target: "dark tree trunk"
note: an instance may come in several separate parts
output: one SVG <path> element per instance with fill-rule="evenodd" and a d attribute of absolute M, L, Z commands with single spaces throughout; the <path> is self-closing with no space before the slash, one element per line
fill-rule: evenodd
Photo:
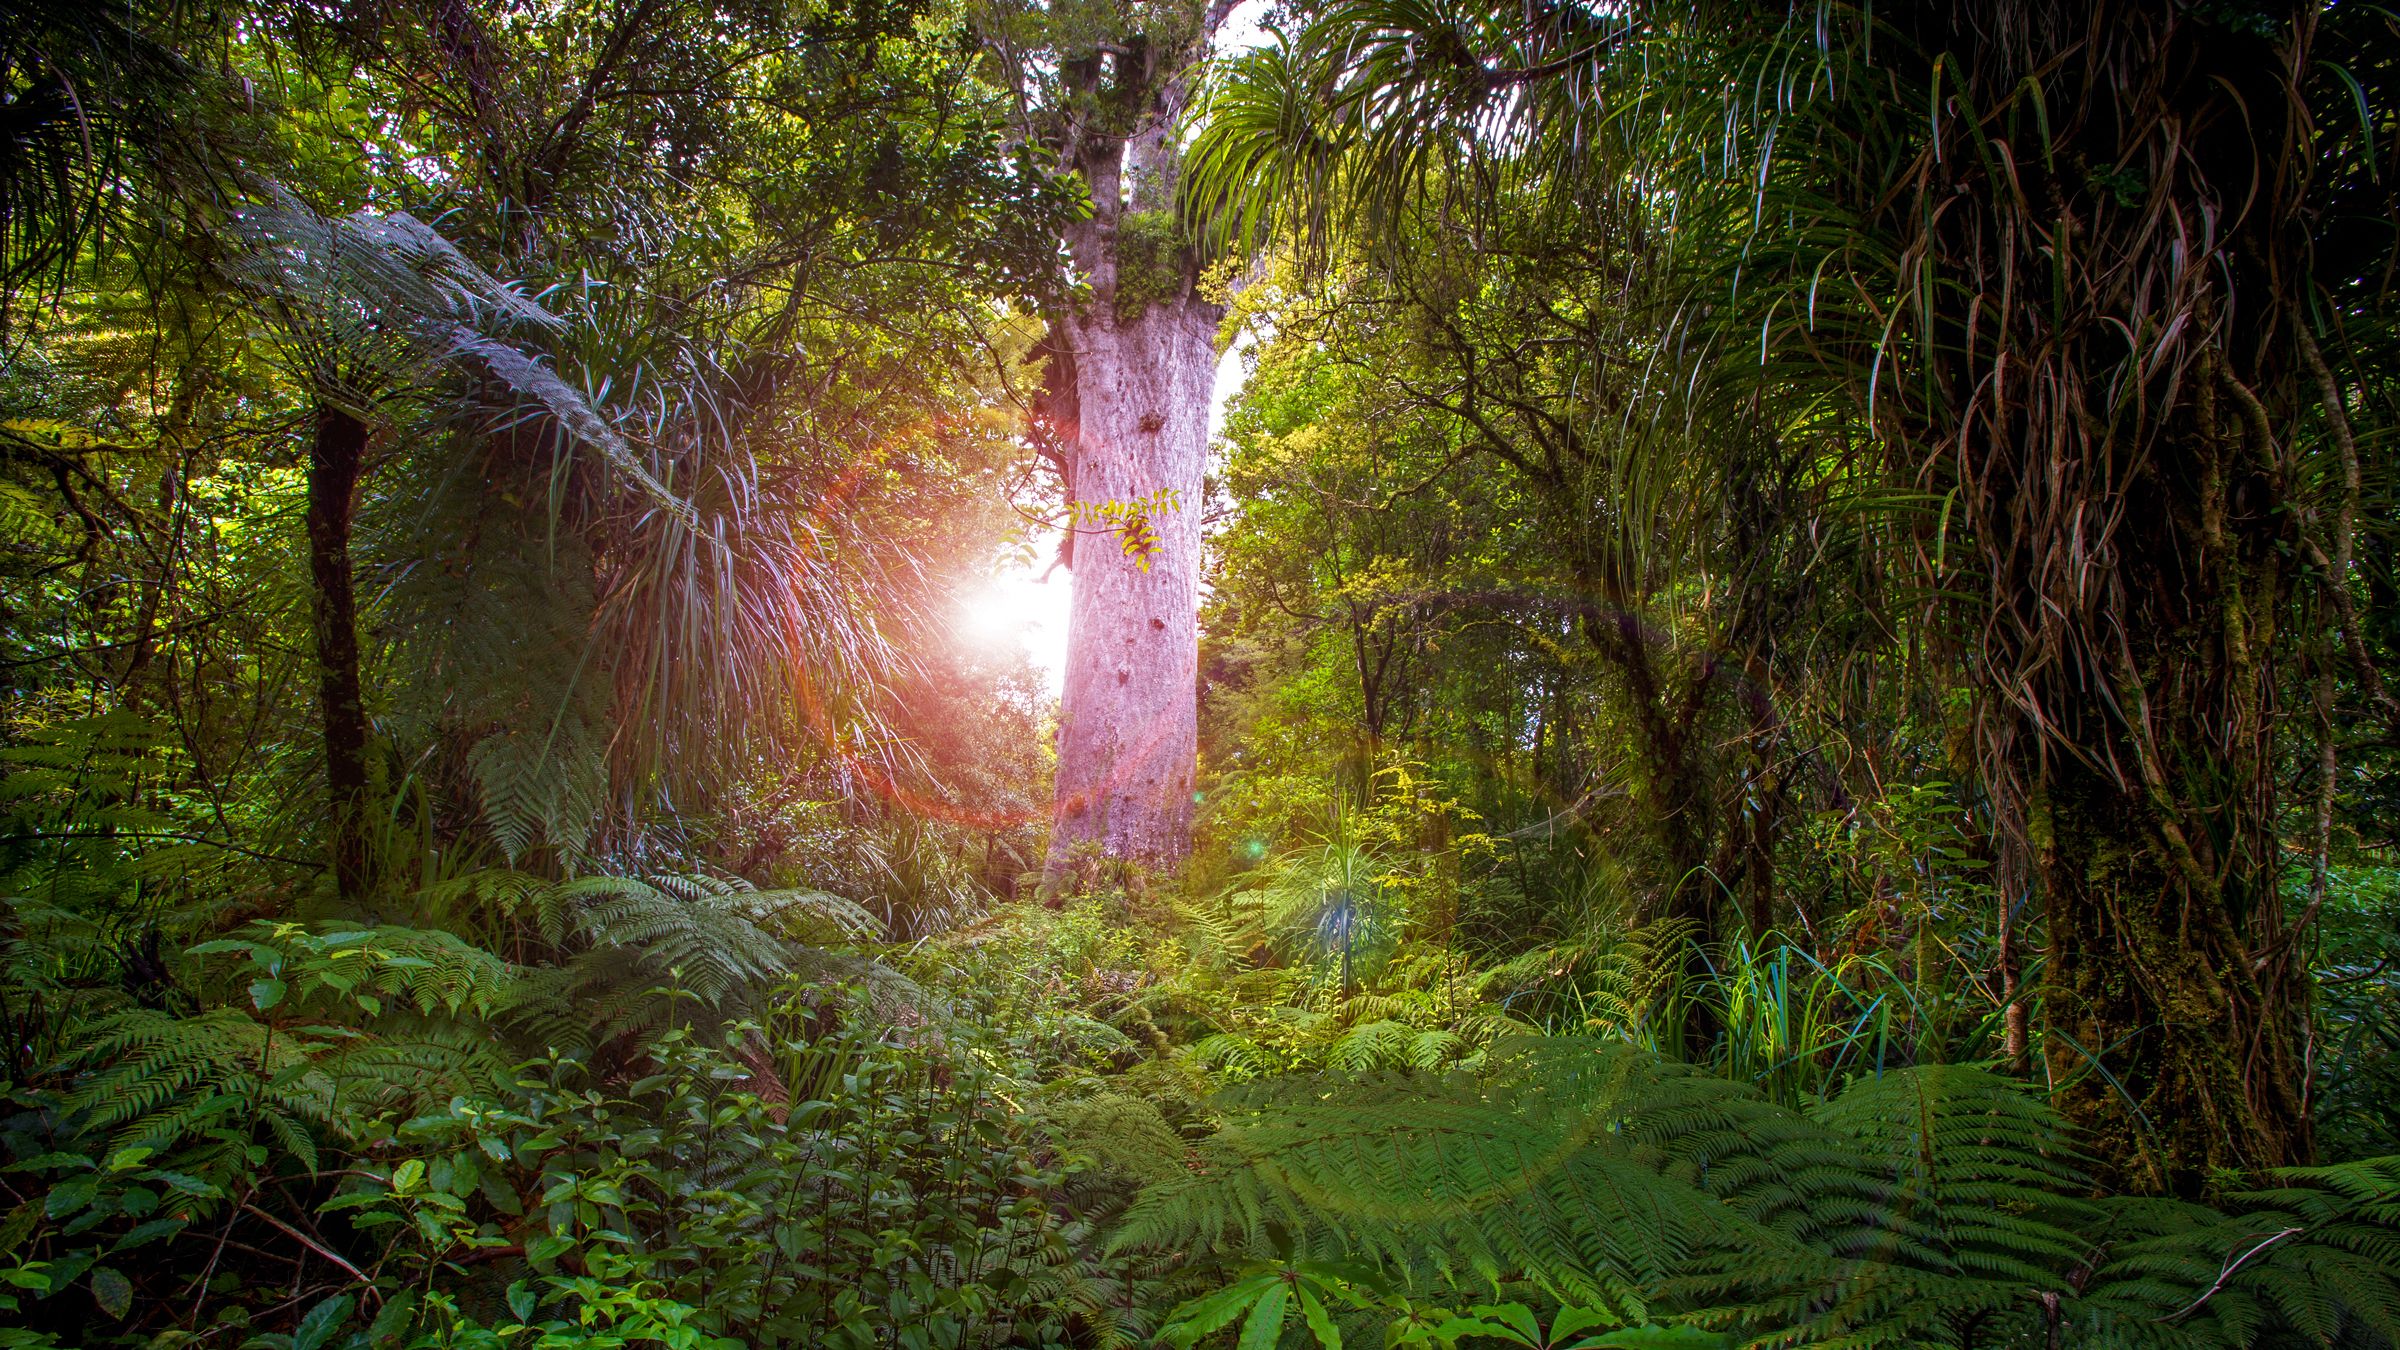
<path fill-rule="evenodd" d="M 1715 937 L 1719 884 L 1709 865 L 1711 838 L 1722 823 L 1712 818 L 1698 740 L 1716 670 L 1716 658 L 1704 656 L 1677 690 L 1661 672 L 1663 652 L 1628 603 L 1619 598 L 1611 617 L 1586 610 L 1582 624 L 1587 641 L 1617 668 L 1625 683 L 1641 758 L 1636 802 L 1666 869 L 1664 889 L 1649 894 L 1633 918 L 1639 923 L 1673 922 L 1686 946 L 1682 967 L 1687 989 L 1706 988 L 1712 973 L 1704 946 Z M 1723 1033 L 1722 1021 L 1705 1001 L 1687 1003 L 1680 1035 L 1684 1054 L 1696 1063 L 1709 1057 Z"/>
<path fill-rule="evenodd" d="M 2268 900 L 2257 894 L 2231 905 L 2188 873 L 2160 828 L 2163 819 L 2145 792 L 2128 789 L 2080 765 L 2054 767 L 2037 836 L 2050 950 L 2046 981 L 2048 1067 L 2062 1110 L 2085 1126 L 2085 1145 L 2108 1164 L 2112 1182 L 2138 1189 L 2196 1194 L 2216 1168 L 2248 1169 L 2305 1159 L 2311 1152 L 2305 1108 L 2306 1074 L 2293 1007 L 2272 998 L 2252 969 L 2255 948 L 2231 917 Z M 2253 886 L 2271 884 L 2274 869 L 2252 867 Z"/>
<path fill-rule="evenodd" d="M 2121 488 L 2126 520 L 2113 537 L 2113 620 L 2095 689 L 2089 671 L 2038 671 L 2026 684 L 2052 726 L 2053 741 L 2017 734 L 2014 776 L 2035 785 L 2031 838 L 2047 928 L 2048 1065 L 2062 1108 L 2085 1128 L 2114 1185 L 2198 1195 L 2218 1170 L 2263 1168 L 2307 1159 L 2306 980 L 2287 964 L 2275 782 L 2275 617 L 2288 593 L 2273 460 L 2243 427 L 2229 394 L 2238 384 L 2212 352 L 2196 360 L 2201 387 L 2159 439 L 2152 466 Z"/>
<path fill-rule="evenodd" d="M 324 405 L 318 412 L 309 462 L 306 522 L 313 585 L 312 628 L 318 665 L 329 810 L 329 856 L 339 895 L 345 903 L 357 903 L 367 891 L 369 874 L 365 826 L 368 726 L 364 707 L 350 543 L 357 493 L 368 436 L 366 423 L 348 412 Z"/>
<path fill-rule="evenodd" d="M 1644 922 L 1666 919 L 1690 923 L 1694 941 L 1706 941 L 1714 934 L 1716 884 L 1710 870 L 1710 841 L 1718 830 L 1705 794 L 1699 737 L 1715 673 L 1715 657 L 1704 657 L 1679 688 L 1672 686 L 1657 642 L 1629 606 L 1620 604 L 1612 616 L 1587 613 L 1582 627 L 1588 641 L 1622 676 L 1641 755 L 1638 806 L 1668 873 L 1665 886 L 1635 918 Z"/>
<path fill-rule="evenodd" d="M 1878 414 L 1907 481 L 1953 491 L 1980 562 L 1981 616 L 1955 638 L 1966 677 L 1979 692 L 1978 765 L 1994 797 L 2005 906 L 2018 877 L 2037 886 L 2046 928 L 2045 1049 L 2059 1104 L 2087 1134 L 2103 1185 L 2197 1195 L 2217 1169 L 2273 1167 L 2309 1157 L 2305 1052 L 2307 987 L 2279 901 L 2275 752 L 2278 628 L 2309 507 L 2294 497 L 2300 387 L 2292 343 L 2305 306 L 2307 114 L 2294 85 L 2307 68 L 2313 9 L 2264 5 L 2237 24 L 2194 9 L 2129 0 L 2079 8 L 2024 0 L 1985 0 L 1900 12 L 1894 60 L 1931 93 L 1941 145 L 1894 169 L 1872 165 L 1844 190 L 1903 263 L 1902 289 L 1940 293 L 1911 318 L 1914 370 L 1888 376 Z M 2003 936 L 2010 1052 L 2022 1041 L 2012 922 Z"/>

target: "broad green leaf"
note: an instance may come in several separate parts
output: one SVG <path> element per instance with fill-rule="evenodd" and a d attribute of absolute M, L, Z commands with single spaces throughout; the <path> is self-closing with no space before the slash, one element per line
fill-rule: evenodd
<path fill-rule="evenodd" d="M 415 1318 L 417 1294 L 414 1290 L 404 1289 L 390 1295 L 375 1316 L 366 1333 L 369 1346 L 376 1350 L 397 1344 L 410 1330 Z"/>
<path fill-rule="evenodd" d="M 91 1272 L 90 1285 L 95 1301 L 102 1311 L 112 1318 L 122 1320 L 130 1313 L 134 1290 L 128 1278 L 112 1268 L 101 1267 Z"/>
<path fill-rule="evenodd" d="M 1273 1275 L 1259 1275 L 1246 1278 L 1232 1285 L 1179 1306 L 1171 1316 L 1161 1335 L 1180 1345 L 1189 1345 L 1228 1324 L 1276 1281 Z"/>
<path fill-rule="evenodd" d="M 337 1294 L 318 1302 L 300 1321 L 291 1336 L 291 1350 L 320 1350 L 348 1319 L 354 1300 L 349 1294 Z"/>
<path fill-rule="evenodd" d="M 1492 1327 L 1486 1334 L 1531 1347 L 1539 1347 L 1544 1343 L 1537 1320 L 1529 1307 L 1516 1303 L 1494 1305 L 1476 1305 L 1470 1309 L 1470 1313 L 1485 1320 Z"/>
<path fill-rule="evenodd" d="M 145 1174 L 145 1179 L 158 1181 L 178 1191 L 200 1198 L 216 1198 L 222 1195 L 220 1188 L 208 1181 L 179 1172 L 162 1169 L 158 1169 Z"/>
<path fill-rule="evenodd" d="M 1342 1337 L 1324 1305 L 1311 1291 L 1305 1283 L 1295 1289 L 1305 1322 L 1318 1344 L 1326 1350 L 1342 1350 Z"/>
<path fill-rule="evenodd" d="M 1548 1341 L 1554 1345 L 1563 1343 L 1569 1338 L 1596 1328 L 1607 1329 L 1617 1325 L 1618 1319 L 1597 1309 L 1568 1307 L 1558 1313 L 1549 1330 Z"/>
<path fill-rule="evenodd" d="M 45 1294 L 53 1288 L 54 1278 L 49 1272 L 49 1262 L 27 1262 L 14 1268 L 0 1269 L 0 1283 Z"/>
<path fill-rule="evenodd" d="M 1273 1350 L 1280 1336 L 1291 1288 L 1278 1276 L 1252 1307 L 1240 1333 L 1236 1350 Z"/>
<path fill-rule="evenodd" d="M 181 1218 L 170 1217 L 151 1220 L 135 1227 L 116 1240 L 111 1249 L 112 1254 L 137 1248 L 164 1237 L 172 1236 L 186 1227 L 188 1221 Z"/>

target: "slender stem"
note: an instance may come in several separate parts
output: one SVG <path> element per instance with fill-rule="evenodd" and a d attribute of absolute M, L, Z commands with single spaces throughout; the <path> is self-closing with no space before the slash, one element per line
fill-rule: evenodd
<path fill-rule="evenodd" d="M 358 417 L 332 405 L 319 407 L 309 464 L 306 521 L 314 593 L 312 609 L 331 822 L 329 852 L 338 892 L 346 905 L 358 903 L 367 889 L 368 867 L 365 810 L 368 784 L 366 762 L 368 731 L 364 706 L 350 540 L 369 428 Z"/>

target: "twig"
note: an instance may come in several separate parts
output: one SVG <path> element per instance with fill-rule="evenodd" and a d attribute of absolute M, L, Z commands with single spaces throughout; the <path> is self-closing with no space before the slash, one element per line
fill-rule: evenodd
<path fill-rule="evenodd" d="M 2177 1312 L 2152 1320 L 2160 1324 L 2178 1321 L 2195 1311 L 2222 1289 L 2229 1279 L 2247 1262 L 2265 1249 L 2286 1238 L 2305 1231 L 2303 1227 L 2291 1227 L 2267 1237 L 2227 1264 L 2213 1283 L 2195 1300 Z"/>
<path fill-rule="evenodd" d="M 262 1220 L 300 1243 L 311 1251 L 336 1265 L 362 1284 L 372 1283 L 368 1277 L 349 1261 L 329 1249 L 300 1230 L 245 1200 L 239 1208 Z"/>
<path fill-rule="evenodd" d="M 2315 982 L 2318 989 L 2361 982 L 2381 975 L 2392 966 L 2393 958 L 2388 954 L 2380 958 L 2371 968 L 2351 974 L 2318 978 Z"/>
<path fill-rule="evenodd" d="M 187 1320 L 196 1331 L 198 1324 L 197 1319 L 207 1296 L 209 1284 L 226 1244 L 229 1240 L 233 1224 L 233 1215 L 229 1213 L 209 1260 L 195 1283 L 196 1292 L 194 1302 L 187 1316 Z M 242 1203 L 245 1208 L 248 1203 L 246 1199 Z"/>
<path fill-rule="evenodd" d="M 215 847 L 242 854 L 257 860 L 323 871 L 324 864 L 256 850 L 232 842 L 184 832 L 107 830 L 72 831 L 35 831 L 17 835 L 11 838 L 47 841 L 60 840 L 148 839 L 177 841 Z"/>

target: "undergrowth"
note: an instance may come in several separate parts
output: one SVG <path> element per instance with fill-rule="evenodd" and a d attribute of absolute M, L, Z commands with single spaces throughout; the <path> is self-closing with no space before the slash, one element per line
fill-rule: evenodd
<path fill-rule="evenodd" d="M 1498 955 L 1472 935 L 1475 909 L 1511 901 L 1473 867 L 1407 845 L 1411 823 L 1461 812 L 1412 792 L 1196 897 L 1130 874 L 901 945 L 849 900 L 698 871 L 554 878 L 512 870 L 457 871 L 374 919 L 252 919 L 215 901 L 172 803 L 133 806 L 167 749 L 105 722 L 16 752 L 1 991 L 10 1021 L 0 1282 L 6 1346 L 533 1347 L 1315 1345 L 1600 1347 L 2388 1344 L 2400 1330 L 2400 1159 L 2219 1177 L 2205 1200 L 2102 1194 L 2040 1084 L 1994 1071 L 1988 1024 L 1932 964 L 1770 938 L 1706 944 L 1687 925 L 1591 915 Z M 1692 1018 L 1716 1028 L 1709 1054 L 1688 1054 Z M 2376 893 L 2352 882 L 2343 901 L 2363 916 Z"/>

